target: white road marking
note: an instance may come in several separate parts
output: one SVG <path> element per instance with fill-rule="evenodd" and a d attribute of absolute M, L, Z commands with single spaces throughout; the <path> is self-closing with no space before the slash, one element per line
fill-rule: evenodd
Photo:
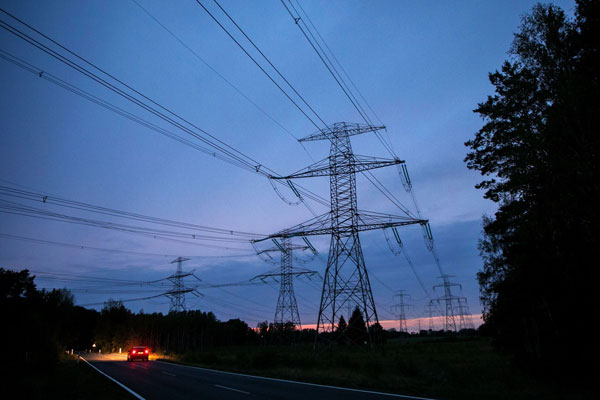
<path fill-rule="evenodd" d="M 351 391 L 370 394 L 408 399 L 413 400 L 434 400 L 436 399 L 404 395 L 366 390 L 349 388 L 334 386 L 317 384 L 298 381 L 287 380 L 283 379 L 266 377 L 230 372 L 211 369 L 187 365 L 173 363 L 156 360 L 158 362 L 182 367 L 198 369 L 213 372 L 232 375 L 248 377 L 258 379 L 303 385 L 340 390 Z"/>
<path fill-rule="evenodd" d="M 223 386 L 215 384 L 214 385 L 215 387 L 219 387 L 220 388 L 229 390 L 245 394 L 249 395 L 251 393 L 249 392 L 243 391 L 238 389 L 230 388 L 232 387 Z"/>
<path fill-rule="evenodd" d="M 177 375 L 172 374 L 167 372 L 161 371 L 161 373 L 171 376 L 175 377 Z"/>
<path fill-rule="evenodd" d="M 141 396 L 123 384 L 112 377 L 103 372 L 99 369 L 97 368 L 89 362 L 82 357 L 80 357 L 83 361 L 100 373 L 114 382 L 123 388 L 130 393 L 135 397 L 140 400 L 145 400 L 145 398 Z"/>

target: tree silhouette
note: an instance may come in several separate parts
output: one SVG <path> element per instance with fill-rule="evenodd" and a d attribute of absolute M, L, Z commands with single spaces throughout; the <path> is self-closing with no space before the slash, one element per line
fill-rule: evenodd
<path fill-rule="evenodd" d="M 345 337 L 346 331 L 348 326 L 345 320 L 343 315 L 341 315 L 339 320 L 338 325 L 334 333 L 334 340 L 342 344 L 346 342 Z"/>
<path fill-rule="evenodd" d="M 595 251 L 599 244 L 600 198 L 598 117 L 600 92 L 598 39 L 599 35 L 599 1 L 579 0 L 574 20 L 569 20 L 560 8 L 550 5 L 536 5 L 530 14 L 524 17 L 510 51 L 511 58 L 489 77 L 496 91 L 474 111 L 483 117 L 485 124 L 466 145 L 471 149 L 465 160 L 468 168 L 480 171 L 486 178 L 477 187 L 485 190 L 485 197 L 499 204 L 494 217 L 485 217 L 483 221 L 484 235 L 479 247 L 485 265 L 478 274 L 486 324 L 495 334 L 499 343 L 513 350 L 522 360 L 537 361 L 536 365 L 551 366 L 556 373 L 565 367 L 571 368 L 585 365 L 588 348 L 594 341 L 590 331 L 573 330 L 572 321 L 585 320 L 591 312 L 590 306 L 598 301 L 591 297 L 598 274 L 590 260 L 596 258 Z"/>
<path fill-rule="evenodd" d="M 366 324 L 362 315 L 359 308 L 356 307 L 351 316 L 348 322 L 348 326 L 346 330 L 346 336 L 352 344 L 363 344 L 368 341 Z"/>

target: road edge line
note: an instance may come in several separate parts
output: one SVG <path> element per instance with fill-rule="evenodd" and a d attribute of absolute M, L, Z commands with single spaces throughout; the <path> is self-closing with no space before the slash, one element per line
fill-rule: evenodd
<path fill-rule="evenodd" d="M 192 368 L 214 372 L 247 377 L 282 382 L 313 386 L 341 390 L 350 391 L 394 397 L 415 400 L 435 400 L 437 399 L 414 396 L 383 392 L 373 391 L 362 389 L 347 388 L 345 387 L 320 384 L 276 378 L 254 375 L 225 371 L 207 368 L 164 361 L 158 360 L 154 360 L 157 362 L 184 367 Z"/>
<path fill-rule="evenodd" d="M 146 399 L 114 378 L 105 373 L 93 365 L 84 358 L 80 356 L 80 357 L 85 363 L 93 368 L 97 371 L 117 384 L 135 397 L 140 400 L 146 400 Z"/>

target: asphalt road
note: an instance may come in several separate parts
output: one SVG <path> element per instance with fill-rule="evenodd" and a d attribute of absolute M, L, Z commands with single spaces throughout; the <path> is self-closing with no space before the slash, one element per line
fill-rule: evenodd
<path fill-rule="evenodd" d="M 170 400 L 187 399 L 241 399 L 245 400 L 256 399 L 314 400 L 325 399 L 342 399 L 347 400 L 370 399 L 421 399 L 423 398 L 333 387 L 232 373 L 181 365 L 158 361 L 144 361 L 127 362 L 124 354 L 86 354 L 81 357 L 100 372 L 111 378 L 139 399 L 166 399 Z"/>

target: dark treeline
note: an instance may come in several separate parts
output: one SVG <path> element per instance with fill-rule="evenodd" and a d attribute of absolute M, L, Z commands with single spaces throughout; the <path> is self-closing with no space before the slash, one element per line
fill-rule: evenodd
<path fill-rule="evenodd" d="M 484 218 L 484 236 L 479 245 L 485 266 L 478 275 L 484 306 L 485 330 L 494 336 L 498 344 L 513 352 L 522 363 L 535 369 L 563 376 L 593 371 L 591 349 L 598 345 L 593 325 L 597 312 L 598 257 L 600 214 L 599 134 L 600 98 L 600 0 L 577 0 L 574 18 L 568 18 L 560 8 L 550 5 L 538 5 L 525 17 L 510 50 L 510 59 L 489 76 L 496 92 L 474 110 L 485 120 L 484 126 L 467 145 L 471 150 L 466 159 L 468 167 L 480 172 L 487 178 L 477 186 L 485 190 L 485 197 L 497 203 L 498 209 L 494 216 Z"/>
<path fill-rule="evenodd" d="M 160 313 L 147 314 L 142 312 L 135 314 L 130 311 L 119 301 L 108 301 L 100 312 L 96 312 L 96 317 L 93 341 L 99 349 L 108 352 L 128 349 L 136 345 L 150 346 L 154 352 L 165 353 L 180 353 L 191 351 L 208 349 L 219 346 L 244 345 L 259 344 L 261 339 L 259 334 L 240 319 L 234 319 L 224 322 L 219 321 L 212 312 L 191 311 L 179 312 L 174 312 L 164 315 Z"/>
<path fill-rule="evenodd" d="M 239 318 L 220 322 L 212 312 L 192 311 L 163 313 L 133 313 L 120 301 L 108 300 L 100 311 L 74 305 L 73 295 L 67 289 L 37 290 L 34 279 L 27 270 L 16 272 L 0 268 L 0 313 L 7 328 L 2 330 L 3 343 L 8 343 L 8 358 L 22 366 L 45 366 L 57 360 L 59 355 L 72 351 L 100 351 L 107 352 L 126 351 L 134 346 L 148 346 L 158 355 L 192 353 L 211 351 L 218 347 L 237 346 L 260 346 L 300 344 L 314 344 L 315 329 L 298 330 L 293 324 L 278 325 L 264 321 L 252 328 Z M 342 316 L 335 332 L 321 333 L 319 343 L 338 346 L 367 346 L 370 336 L 373 343 L 380 344 L 392 339 L 411 336 L 394 330 L 386 331 L 378 324 L 367 328 L 359 309 L 355 309 L 347 323 Z M 436 333 L 423 331 L 420 335 L 436 335 Z"/>
<path fill-rule="evenodd" d="M 265 321 L 255 330 L 239 319 L 232 319 L 225 322 L 219 321 L 212 312 L 190 311 L 165 314 L 159 313 L 133 313 L 119 301 L 108 300 L 100 312 L 74 305 L 73 295 L 67 289 L 38 290 L 28 270 L 16 272 L 0 268 L 0 313 L 5 329 L 2 329 L 3 343 L 8 343 L 8 358 L 21 364 L 44 365 L 56 361 L 58 355 L 70 350 L 81 351 L 94 349 L 109 352 L 128 349 L 135 345 L 150 346 L 155 352 L 176 353 L 209 349 L 220 346 L 269 344 L 289 340 L 308 340 L 312 331 L 294 332 L 294 326 L 277 328 Z"/>
<path fill-rule="evenodd" d="M 44 366 L 57 360 L 59 355 L 68 351 L 101 351 L 105 352 L 126 351 L 134 346 L 142 345 L 150 347 L 154 353 L 165 354 L 209 351 L 217 347 L 234 346 L 258 346 L 292 344 L 309 344 L 315 341 L 315 329 L 297 330 L 293 324 L 277 325 L 264 321 L 253 329 L 240 319 L 232 319 L 224 322 L 218 320 L 212 312 L 192 311 L 163 313 L 133 313 L 119 301 L 108 300 L 100 312 L 74 305 L 73 295 L 67 289 L 37 290 L 33 276 L 26 270 L 16 272 L 0 268 L 0 313 L 8 329 L 2 329 L 3 343 L 9 343 L 8 357 L 20 365 L 37 365 Z M 356 309 L 347 324 L 343 319 L 335 332 L 321 334 L 325 342 L 340 345 L 366 345 L 369 334 L 376 343 L 381 343 L 391 334 L 385 331 L 377 324 L 368 331 L 360 311 Z"/>
<path fill-rule="evenodd" d="M 2 342 L 5 346 L 5 352 L 11 363 L 11 369 L 22 367 L 26 364 L 30 366 L 46 366 L 56 361 L 59 354 L 69 346 L 75 348 L 86 346 L 93 334 L 94 324 L 96 319 L 95 312 L 73 305 L 73 296 L 67 290 L 37 290 L 34 283 L 34 277 L 30 276 L 27 270 L 16 272 L 0 269 L 0 315 L 3 325 L 1 336 Z"/>

